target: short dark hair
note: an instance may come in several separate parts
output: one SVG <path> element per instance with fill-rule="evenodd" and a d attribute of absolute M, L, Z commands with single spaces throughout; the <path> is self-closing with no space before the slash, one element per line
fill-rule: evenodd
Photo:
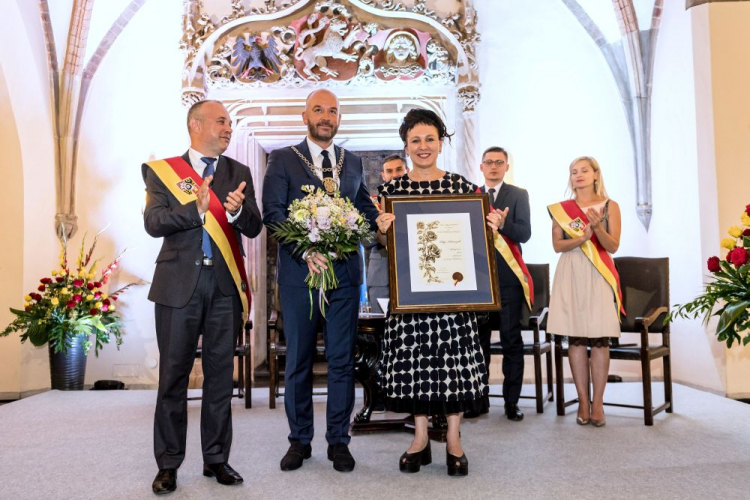
<path fill-rule="evenodd" d="M 224 105 L 220 101 L 214 100 L 203 100 L 195 103 L 190 107 L 187 116 L 187 123 L 188 131 L 190 131 L 190 121 L 193 119 L 198 119 L 198 115 L 200 115 L 200 108 L 205 104 L 210 102 Z"/>
<path fill-rule="evenodd" d="M 437 131 L 440 140 L 448 138 L 449 142 L 453 134 L 449 134 L 445 125 L 441 118 L 433 111 L 426 109 L 416 108 L 410 110 L 405 116 L 399 128 L 399 136 L 406 145 L 408 132 L 417 125 L 421 124 L 435 127 Z"/>
<path fill-rule="evenodd" d="M 498 146 L 493 146 L 488 148 L 483 152 L 482 156 L 482 160 L 484 160 L 485 156 L 489 153 L 501 153 L 505 155 L 506 161 L 508 160 L 508 155 L 507 151 L 503 148 Z"/>
<path fill-rule="evenodd" d="M 404 157 L 402 155 L 398 154 L 391 154 L 383 159 L 383 165 L 386 163 L 397 160 L 398 160 L 402 161 L 406 166 L 406 161 Z"/>

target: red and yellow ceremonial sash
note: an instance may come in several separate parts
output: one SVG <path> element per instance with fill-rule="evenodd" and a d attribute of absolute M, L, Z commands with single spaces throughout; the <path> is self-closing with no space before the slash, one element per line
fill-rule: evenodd
<path fill-rule="evenodd" d="M 620 285 L 620 279 L 612 258 L 598 240 L 596 234 L 592 234 L 592 238 L 581 245 L 582 251 L 612 288 L 617 302 L 618 316 L 626 314 L 622 302 L 622 295 Z M 574 200 L 567 200 L 547 207 L 551 216 L 572 239 L 582 236 L 585 228 L 589 223 L 587 216 Z"/>
<path fill-rule="evenodd" d="M 232 227 L 227 220 L 225 209 L 219 199 L 213 191 L 209 190 L 210 200 L 203 227 L 217 246 L 227 264 L 242 302 L 244 318 L 247 319 L 251 303 L 251 294 L 248 286 L 244 262 L 237 238 Z M 196 194 L 203 181 L 190 164 L 180 157 L 166 159 L 147 162 L 147 164 L 182 205 L 198 200 Z"/>
<path fill-rule="evenodd" d="M 518 279 L 523 289 L 525 298 L 530 311 L 533 305 L 534 291 L 534 287 L 532 278 L 524 261 L 518 244 L 509 238 L 497 232 L 494 238 L 494 247 L 500 254 Z M 490 210 L 494 212 L 495 208 L 491 206 Z M 481 192 L 481 188 L 476 191 Z"/>

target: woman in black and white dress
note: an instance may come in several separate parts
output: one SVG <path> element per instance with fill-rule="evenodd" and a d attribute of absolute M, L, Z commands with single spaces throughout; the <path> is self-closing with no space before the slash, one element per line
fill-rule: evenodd
<path fill-rule="evenodd" d="M 380 380 L 385 396 L 386 410 L 414 415 L 415 433 L 411 446 L 401 457 L 399 464 L 401 472 L 418 472 L 421 465 L 431 464 L 431 449 L 428 436 L 428 416 L 446 415 L 448 423 L 446 458 L 449 475 L 468 475 L 468 463 L 460 441 L 460 414 L 467 410 L 479 411 L 488 393 L 488 373 L 479 343 L 476 315 L 472 312 L 442 312 L 430 313 L 388 315 L 382 349 Z M 442 120 L 432 110 L 414 109 L 406 115 L 399 132 L 414 168 L 402 177 L 393 179 L 380 187 L 379 199 L 389 195 L 467 194 L 476 192 L 477 187 L 461 176 L 440 170 L 436 165 L 445 137 L 450 137 Z M 384 236 L 395 218 L 393 214 L 383 213 L 378 218 L 378 236 L 384 243 Z M 501 221 L 502 214 L 490 214 L 488 224 L 495 230 Z"/>

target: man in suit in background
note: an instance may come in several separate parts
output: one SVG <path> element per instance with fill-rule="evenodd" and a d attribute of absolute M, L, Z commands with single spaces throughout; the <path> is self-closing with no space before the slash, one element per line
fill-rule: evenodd
<path fill-rule="evenodd" d="M 262 229 L 262 219 L 256 202 L 252 178 L 248 167 L 223 155 L 232 135 L 231 119 L 223 105 L 216 101 L 203 101 L 191 106 L 187 121 L 191 147 L 183 156 L 146 163 L 142 168 L 147 194 L 144 222 L 148 235 L 163 239 L 149 296 L 155 304 L 156 333 L 160 355 L 159 379 L 154 428 L 154 451 L 159 471 L 152 485 L 153 493 L 164 494 L 176 490 L 176 472 L 185 457 L 187 426 L 187 388 L 199 338 L 202 333 L 202 364 L 205 377 L 201 410 L 201 439 L 204 465 L 203 474 L 217 479 L 220 484 L 233 485 L 242 483 L 242 477 L 228 465 L 232 436 L 231 401 L 233 388 L 234 352 L 237 336 L 243 326 L 243 311 L 249 300 L 242 256 L 241 235 L 256 237 Z"/>
<path fill-rule="evenodd" d="M 479 335 L 484 357 L 489 369 L 490 359 L 490 340 L 492 329 L 499 328 L 504 360 L 502 360 L 504 409 L 507 419 L 520 422 L 524 416 L 517 405 L 523 383 L 524 365 L 523 342 L 521 331 L 522 309 L 526 307 L 524 291 L 519 279 L 497 249 L 495 253 L 496 258 L 501 298 L 501 312 L 490 314 L 490 320 L 480 326 Z M 528 193 L 524 189 L 505 183 L 504 178 L 509 168 L 507 151 L 499 147 L 490 147 L 483 154 L 480 168 L 485 179 L 485 185 L 481 187 L 482 192 L 489 193 L 491 205 L 500 216 L 499 232 L 517 244 L 520 252 L 520 244 L 528 241 L 531 236 L 530 209 Z M 469 418 L 478 416 L 474 414 L 467 414 Z"/>
<path fill-rule="evenodd" d="M 299 469 L 303 464 L 303 460 L 311 456 L 313 433 L 312 372 L 315 351 L 316 329 L 320 317 L 319 300 L 313 300 L 312 311 L 305 278 L 332 265 L 339 282 L 338 287 L 326 293 L 325 346 L 328 368 L 327 427 L 328 457 L 337 471 L 346 472 L 354 469 L 355 461 L 348 448 L 350 418 L 354 403 L 354 354 L 362 273 L 359 254 L 355 252 L 342 260 L 328 261 L 323 254 L 312 252 L 299 256 L 293 255 L 294 245 L 280 245 L 277 259 L 279 296 L 283 313 L 287 347 L 285 373 L 285 408 L 290 428 L 290 446 L 279 465 L 285 471 Z M 341 110 L 337 97 L 328 90 L 316 90 L 308 96 L 302 118 L 308 129 L 308 136 L 298 145 L 273 151 L 268 159 L 262 197 L 265 225 L 273 225 L 287 220 L 289 206 L 293 201 L 304 197 L 303 186 L 312 185 L 331 194 L 338 191 L 342 197 L 349 198 L 374 228 L 379 214 L 371 199 L 364 180 L 362 162 L 359 157 L 334 145 L 333 141 L 341 121 Z"/>
<path fill-rule="evenodd" d="M 379 298 L 389 299 L 389 277 L 388 254 L 386 247 L 378 242 L 374 237 L 371 244 L 365 244 L 366 248 L 370 247 L 369 260 L 367 272 L 367 279 L 368 295 L 369 301 L 372 307 L 372 313 L 378 313 L 385 314 L 377 300 Z M 389 182 L 391 179 L 400 177 L 409 172 L 404 158 L 398 154 L 394 154 L 384 158 L 381 175 L 384 182 Z M 377 201 L 377 196 L 373 198 Z"/>

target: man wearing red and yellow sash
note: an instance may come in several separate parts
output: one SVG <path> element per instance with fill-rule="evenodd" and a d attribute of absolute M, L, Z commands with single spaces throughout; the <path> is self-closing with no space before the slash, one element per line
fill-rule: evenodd
<path fill-rule="evenodd" d="M 256 237 L 262 229 L 262 219 L 256 202 L 251 174 L 246 166 L 221 154 L 227 149 L 232 133 L 231 120 L 223 105 L 216 101 L 204 101 L 193 105 L 188 113 L 188 125 L 191 147 L 183 156 L 148 162 L 141 167 L 148 195 L 143 221 L 150 236 L 163 239 L 149 296 L 155 304 L 156 335 L 160 354 L 159 380 L 154 429 L 154 451 L 159 471 L 152 485 L 155 494 L 164 494 L 176 490 L 176 472 L 185 457 L 187 422 L 187 388 L 199 338 L 202 333 L 202 364 L 204 376 L 201 416 L 201 436 L 204 466 L 203 473 L 226 485 L 240 484 L 243 478 L 228 465 L 232 437 L 231 400 L 233 387 L 234 347 L 250 306 L 250 298 L 244 266 L 241 236 Z"/>
<path fill-rule="evenodd" d="M 518 407 L 524 371 L 523 341 L 521 335 L 521 322 L 523 307 L 530 307 L 533 300 L 533 283 L 521 255 L 521 243 L 527 242 L 531 236 L 529 194 L 523 189 L 503 182 L 509 168 L 507 152 L 501 147 L 491 147 L 484 152 L 480 166 L 486 182 L 480 191 L 489 193 L 493 211 L 490 217 L 497 227 L 495 246 L 501 301 L 501 312 L 490 314 L 490 320 L 480 327 L 479 337 L 488 368 L 490 361 L 490 336 L 493 329 L 499 329 L 503 353 L 502 368 L 504 377 L 503 390 L 506 417 L 513 421 L 521 421 L 524 416 Z"/>

